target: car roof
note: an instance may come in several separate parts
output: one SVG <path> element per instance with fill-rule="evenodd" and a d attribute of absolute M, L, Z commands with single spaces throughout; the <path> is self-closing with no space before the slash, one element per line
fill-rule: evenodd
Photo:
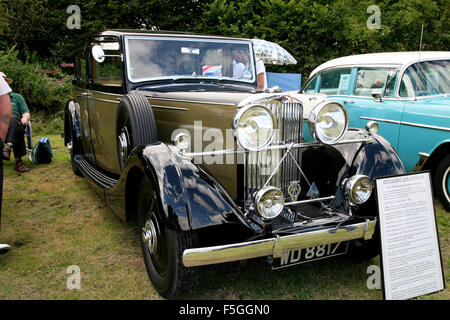
<path fill-rule="evenodd" d="M 199 34 L 187 32 L 175 31 L 150 30 L 144 30 L 122 29 L 111 29 L 104 31 L 97 35 L 100 36 L 141 36 L 145 35 L 175 37 L 179 36 L 188 37 L 193 37 L 193 38 L 197 37 L 206 38 L 204 37 L 210 38 L 228 40 L 239 40 L 250 41 L 250 39 L 244 38 L 230 37 L 214 35 Z"/>
<path fill-rule="evenodd" d="M 320 65 L 312 71 L 310 78 L 323 70 L 336 67 L 344 66 L 371 65 L 375 66 L 378 65 L 408 65 L 418 61 L 420 55 L 420 61 L 440 59 L 450 59 L 450 51 L 412 51 L 408 52 L 395 52 L 373 53 L 348 56 L 338 58 L 330 60 Z"/>

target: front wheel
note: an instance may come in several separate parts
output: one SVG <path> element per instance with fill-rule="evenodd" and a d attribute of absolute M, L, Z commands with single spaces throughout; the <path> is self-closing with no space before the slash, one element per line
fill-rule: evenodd
<path fill-rule="evenodd" d="M 450 212 L 450 153 L 440 162 L 435 173 L 434 178 L 434 189 L 438 198 L 446 210 Z"/>
<path fill-rule="evenodd" d="M 157 190 L 154 186 L 147 178 L 143 178 L 138 195 L 137 210 L 138 228 L 143 256 L 149 278 L 156 290 L 164 297 L 168 299 L 175 298 L 179 298 L 189 293 L 196 283 L 195 270 L 191 268 L 184 267 L 182 260 L 183 251 L 188 248 L 192 248 L 194 244 L 194 237 L 192 233 L 172 230 L 166 226 L 164 213 L 161 207 Z"/>

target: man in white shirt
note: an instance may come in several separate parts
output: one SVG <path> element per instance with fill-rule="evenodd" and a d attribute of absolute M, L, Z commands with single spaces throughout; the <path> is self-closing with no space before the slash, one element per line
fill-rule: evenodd
<path fill-rule="evenodd" d="M 258 59 L 256 62 L 256 70 L 258 86 L 258 89 L 265 90 L 267 87 L 267 77 L 264 63 L 262 59 Z"/>
<path fill-rule="evenodd" d="M 11 117 L 12 111 L 9 96 L 10 88 L 4 79 L 0 76 L 0 150 L 3 150 L 3 142 L 5 139 Z M 4 160 L 0 159 L 0 225 L 1 223 L 1 209 L 3 189 L 3 161 Z M 6 244 L 0 244 L 0 254 L 8 252 L 11 248 Z"/>
<path fill-rule="evenodd" d="M 241 78 L 243 74 L 245 69 L 245 65 L 243 64 L 241 60 L 240 51 L 237 49 L 233 49 L 232 51 L 233 59 L 234 57 L 233 64 L 233 78 Z"/>

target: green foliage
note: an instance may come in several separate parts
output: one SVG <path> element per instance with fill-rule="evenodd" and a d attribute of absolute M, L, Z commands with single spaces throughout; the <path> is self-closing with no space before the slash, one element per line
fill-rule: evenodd
<path fill-rule="evenodd" d="M 211 1 L 207 0 L 132 0 L 128 1 L 110 0 L 89 0 L 85 1 L 63 0 L 0 0 L 0 50 L 5 50 L 15 44 L 22 59 L 25 52 L 36 52 L 43 57 L 51 57 L 68 61 L 73 55 L 74 51 L 79 50 L 84 44 L 86 38 L 106 29 L 138 29 L 188 31 L 193 28 L 201 14 L 202 4 Z M 66 11 L 70 5 L 79 5 L 81 20 L 81 29 L 68 29 L 67 20 L 74 13 Z"/>
<path fill-rule="evenodd" d="M 209 4 L 205 4 L 203 14 L 195 28 L 197 32 L 264 39 L 278 43 L 289 51 L 298 61 L 297 65 L 284 67 L 269 67 L 268 71 L 275 69 L 280 72 L 298 72 L 305 75 L 303 79 L 318 65 L 333 58 L 348 55 L 372 52 L 418 50 L 419 46 L 421 25 L 424 24 L 423 50 L 446 50 L 450 47 L 449 20 L 450 6 L 448 0 L 406 0 L 394 1 L 390 0 L 372 1 L 343 0 L 325 1 L 295 0 L 286 1 L 280 0 L 239 1 L 235 0 L 215 0 Z M 368 7 L 374 4 L 380 7 L 381 29 L 369 29 L 366 24 L 371 14 L 367 12 Z"/>
<path fill-rule="evenodd" d="M 11 87 L 13 91 L 19 93 L 24 97 L 31 112 L 42 111 L 49 114 L 62 109 L 70 98 L 72 88 L 71 77 L 66 75 L 57 67 L 51 67 L 56 73 L 51 77 L 43 73 L 47 69 L 43 69 L 43 65 L 49 67 L 49 64 L 42 64 L 37 61 L 37 55 L 29 55 L 24 62 L 19 59 L 17 50 L 13 47 L 5 52 L 0 52 L 0 70 L 13 80 Z"/>
<path fill-rule="evenodd" d="M 64 132 L 64 111 L 60 111 L 54 114 L 47 114 L 41 111 L 32 114 L 32 118 L 31 120 L 33 133 L 33 137 L 37 135 L 60 134 Z"/>
<path fill-rule="evenodd" d="M 293 0 L 134 0 L 127 1 L 103 0 L 74 1 L 70 0 L 0 0 L 0 50 L 6 50 L 15 44 L 22 60 L 31 52 L 37 52 L 40 57 L 52 58 L 56 62 L 69 62 L 75 50 L 82 48 L 87 37 L 105 29 L 133 28 L 137 29 L 182 31 L 263 39 L 278 43 L 287 49 L 299 61 L 296 66 L 268 67 L 268 71 L 297 72 L 307 75 L 319 64 L 333 58 L 353 54 L 372 52 L 417 50 L 419 46 L 421 25 L 424 24 L 423 50 L 447 50 L 450 46 L 450 4 L 448 0 L 333 0 L 329 1 Z M 80 6 L 81 29 L 70 29 L 65 25 L 70 14 L 66 9 L 73 4 Z M 375 4 L 380 8 L 381 29 L 368 29 L 367 21 L 371 14 L 367 12 L 368 7 Z"/>

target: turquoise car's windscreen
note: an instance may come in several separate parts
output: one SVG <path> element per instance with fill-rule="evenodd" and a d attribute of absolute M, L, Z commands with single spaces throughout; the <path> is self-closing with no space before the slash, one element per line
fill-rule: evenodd
<path fill-rule="evenodd" d="M 440 60 L 438 61 L 427 61 L 414 64 L 407 68 L 403 76 L 400 86 L 400 97 L 428 96 L 431 95 L 450 94 L 450 60 Z"/>
<path fill-rule="evenodd" d="M 145 37 L 127 37 L 126 42 L 127 66 L 129 81 L 136 82 L 159 79 L 190 78 L 205 78 L 228 79 L 250 83 L 256 81 L 255 74 L 252 48 L 249 42 L 243 41 L 237 41 L 194 39 L 178 38 Z"/>

